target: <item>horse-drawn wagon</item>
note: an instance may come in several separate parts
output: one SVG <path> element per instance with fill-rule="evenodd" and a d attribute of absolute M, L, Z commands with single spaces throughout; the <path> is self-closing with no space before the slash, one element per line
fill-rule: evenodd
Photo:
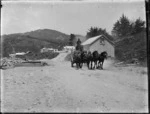
<path fill-rule="evenodd" d="M 79 68 L 80 67 L 81 68 L 82 67 L 81 62 L 81 51 L 76 50 L 76 51 L 71 52 L 71 66 L 72 68 L 75 63 L 76 65 L 76 67 Z"/>
<path fill-rule="evenodd" d="M 99 54 L 97 51 L 92 52 L 94 53 L 88 52 L 88 53 L 85 51 L 81 51 L 77 50 L 71 53 L 71 67 L 72 65 L 72 68 L 75 63 L 77 68 L 82 68 L 82 67 L 84 63 L 87 64 L 88 68 L 91 69 L 99 68 L 103 69 L 103 63 L 105 58 L 107 58 L 107 52 L 105 52 L 105 51 Z"/>

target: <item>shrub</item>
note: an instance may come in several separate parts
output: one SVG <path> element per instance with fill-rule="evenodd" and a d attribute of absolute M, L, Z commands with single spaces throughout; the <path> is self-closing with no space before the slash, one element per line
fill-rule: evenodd
<path fill-rule="evenodd" d="M 26 55 L 25 57 L 28 61 L 29 58 L 29 60 L 33 60 L 46 59 L 52 59 L 56 57 L 56 55 L 57 57 L 59 53 L 47 52 L 43 52 L 45 53 L 31 53 Z"/>

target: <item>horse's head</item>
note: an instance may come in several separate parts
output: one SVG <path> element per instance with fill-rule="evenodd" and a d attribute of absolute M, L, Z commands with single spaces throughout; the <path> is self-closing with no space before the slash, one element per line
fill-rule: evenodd
<path fill-rule="evenodd" d="M 109 54 L 105 51 L 101 53 L 101 57 L 102 56 L 107 59 L 108 55 Z"/>
<path fill-rule="evenodd" d="M 92 54 L 94 60 L 98 59 L 99 55 L 98 51 L 94 51 Z"/>
<path fill-rule="evenodd" d="M 88 55 L 91 55 L 91 51 L 88 51 Z"/>
<path fill-rule="evenodd" d="M 87 59 L 88 58 L 92 57 L 92 55 L 91 51 L 88 51 L 87 55 Z"/>
<path fill-rule="evenodd" d="M 84 51 L 80 52 L 81 59 L 82 58 L 84 58 L 85 54 L 85 52 Z"/>

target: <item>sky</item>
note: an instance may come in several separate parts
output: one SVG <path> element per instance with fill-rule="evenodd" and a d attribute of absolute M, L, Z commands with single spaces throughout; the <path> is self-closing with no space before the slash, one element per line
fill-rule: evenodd
<path fill-rule="evenodd" d="M 86 1 L 49 1 L 45 0 L 47 1 L 21 1 L 2 1 L 1 16 L 1 34 L 23 33 L 39 29 L 51 29 L 59 31 L 67 34 L 71 34 L 71 33 L 75 34 L 86 35 L 87 31 L 92 27 L 97 27 L 105 29 L 110 34 L 114 24 L 122 15 L 123 14 L 128 17 L 131 21 L 135 21 L 135 20 L 140 17 L 144 22 L 146 20 L 145 5 L 145 1 L 143 0 L 122 0 L 124 1 L 120 2 L 117 0 L 105 0 L 106 2 L 102 0 Z"/>

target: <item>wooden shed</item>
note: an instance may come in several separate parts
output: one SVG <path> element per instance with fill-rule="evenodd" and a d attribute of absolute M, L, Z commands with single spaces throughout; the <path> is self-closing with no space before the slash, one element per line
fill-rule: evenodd
<path fill-rule="evenodd" d="M 80 45 L 83 45 L 84 50 L 93 52 L 94 51 L 96 50 L 100 53 L 104 51 L 106 51 L 108 54 L 108 56 L 113 57 L 115 57 L 115 47 L 113 42 L 109 40 L 106 36 L 102 35 L 97 35 L 99 36 L 92 37 L 87 40 Z"/>

